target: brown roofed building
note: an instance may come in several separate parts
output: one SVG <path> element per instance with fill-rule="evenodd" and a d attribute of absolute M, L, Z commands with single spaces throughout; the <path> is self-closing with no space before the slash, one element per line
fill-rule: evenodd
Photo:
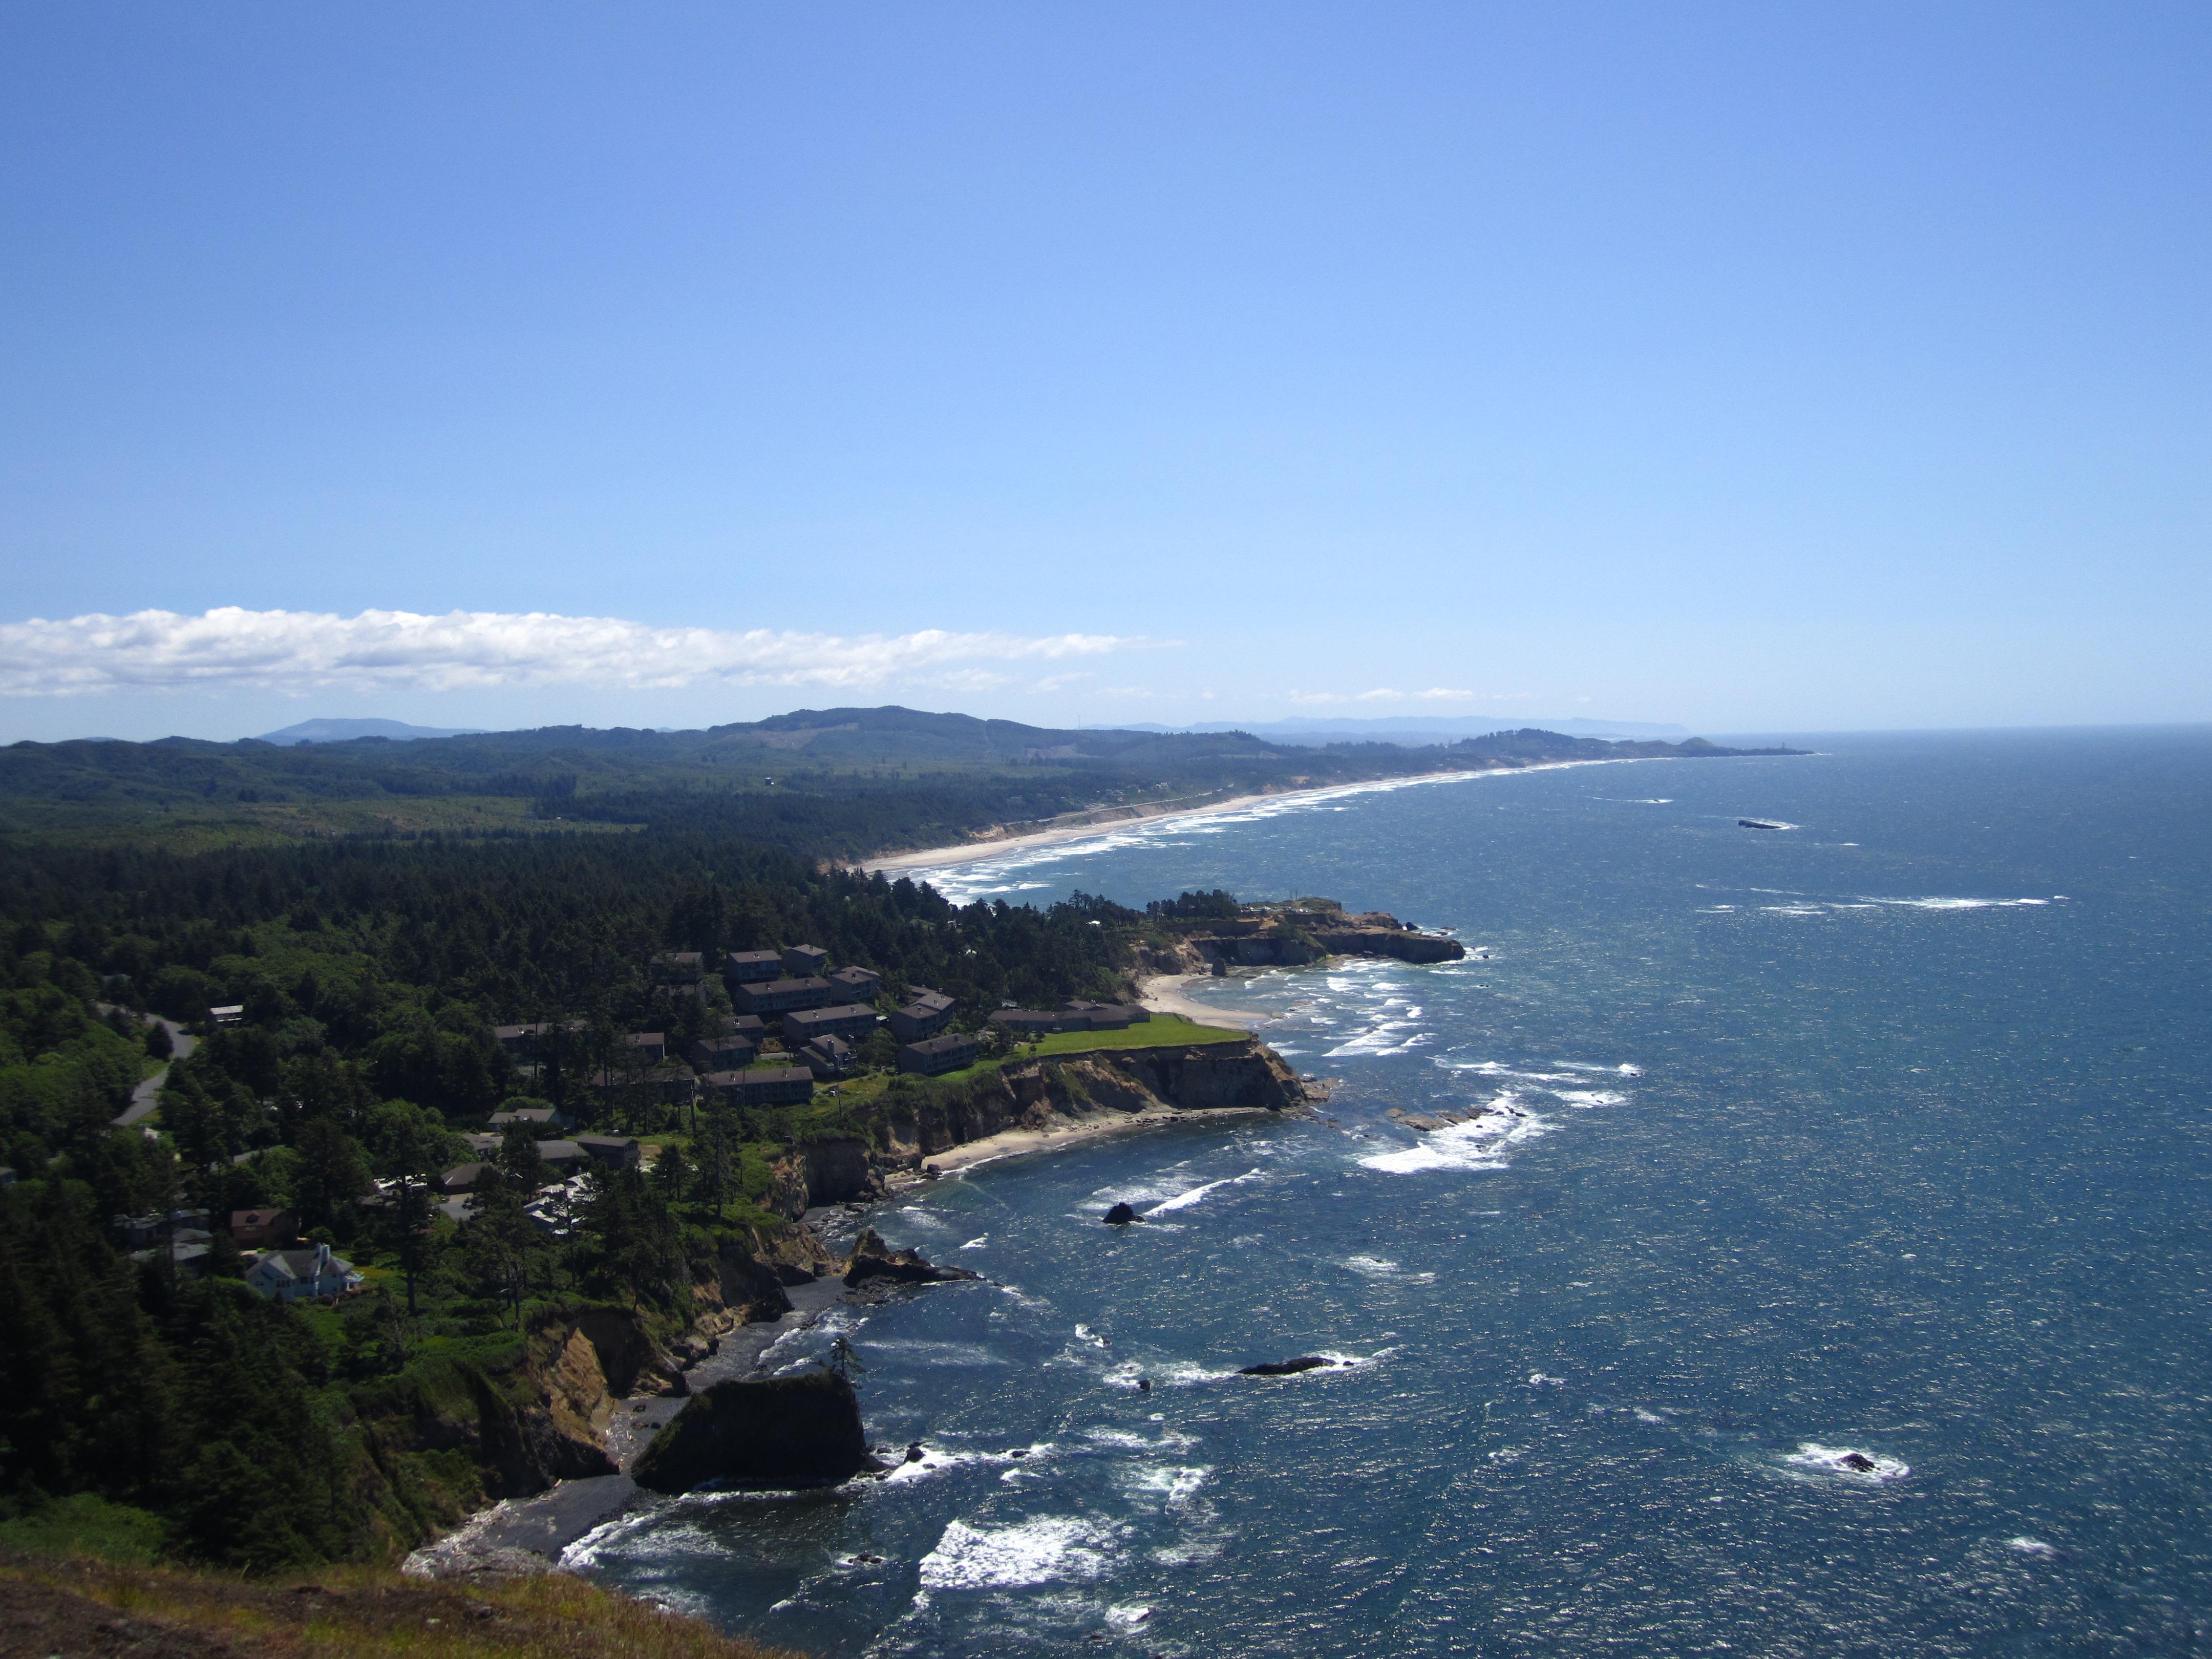
<path fill-rule="evenodd" d="M 726 956 L 725 971 L 728 979 L 742 983 L 761 982 L 781 977 L 784 972 L 781 954 L 775 951 L 730 951 Z"/>
<path fill-rule="evenodd" d="M 903 1042 L 911 1042 L 936 1035 L 949 1023 L 956 1006 L 953 998 L 925 988 L 916 988 L 908 1004 L 892 1012 L 888 1020 L 894 1036 Z"/>
<path fill-rule="evenodd" d="M 832 988 L 826 977 L 780 978 L 760 983 L 740 983 L 734 990 L 733 998 L 740 1010 L 757 1015 L 781 1014 L 794 1009 L 814 1008 L 828 1006 L 832 998 Z"/>
<path fill-rule="evenodd" d="M 298 1224 L 295 1212 L 285 1208 L 268 1207 L 232 1212 L 228 1227 L 234 1240 L 241 1248 L 266 1248 L 289 1245 L 297 1237 Z"/>
<path fill-rule="evenodd" d="M 901 1073 L 924 1075 L 939 1075 L 975 1064 L 978 1051 L 975 1039 L 963 1036 L 945 1035 L 904 1044 L 897 1050 L 897 1063 Z"/>
<path fill-rule="evenodd" d="M 864 1038 L 874 1030 L 878 1017 L 866 1006 L 849 1004 L 809 1010 L 796 1010 L 783 1016 L 782 1024 L 787 1046 L 797 1046 L 820 1036 L 851 1040 Z"/>

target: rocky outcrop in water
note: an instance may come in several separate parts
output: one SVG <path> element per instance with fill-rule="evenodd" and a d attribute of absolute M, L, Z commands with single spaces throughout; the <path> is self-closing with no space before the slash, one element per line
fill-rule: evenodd
<path fill-rule="evenodd" d="M 1103 1219 L 1107 1224 L 1120 1226 L 1137 1223 L 1141 1218 L 1131 1205 L 1125 1201 L 1115 1203 L 1105 1213 Z"/>
<path fill-rule="evenodd" d="M 1319 1356 L 1305 1356 L 1281 1362 L 1268 1362 L 1240 1368 L 1237 1375 L 1263 1376 L 1276 1376 L 1298 1374 L 1313 1370 L 1331 1366 L 1338 1362 Z"/>
<path fill-rule="evenodd" d="M 869 1453 L 855 1395 L 846 1378 L 824 1371 L 793 1376 L 732 1380 L 716 1383 L 696 1397 L 650 1443 L 632 1471 L 639 1485 L 667 1494 L 684 1493 L 710 1481 L 742 1489 L 780 1490 L 832 1486 L 881 1467 Z"/>
<path fill-rule="evenodd" d="M 872 1228 L 864 1229 L 854 1244 L 844 1276 L 844 1284 L 855 1288 L 872 1284 L 923 1284 L 978 1279 L 979 1275 L 969 1270 L 932 1265 L 915 1249 L 893 1250 Z"/>

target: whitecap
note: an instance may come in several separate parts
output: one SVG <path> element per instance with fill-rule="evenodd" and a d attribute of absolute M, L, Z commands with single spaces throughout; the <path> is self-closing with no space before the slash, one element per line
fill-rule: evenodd
<path fill-rule="evenodd" d="M 2057 1553 L 2055 1547 L 2048 1543 L 2031 1536 L 2022 1534 L 2006 1540 L 2008 1547 L 2016 1552 L 2033 1556 L 2051 1556 Z"/>
<path fill-rule="evenodd" d="M 981 1249 L 988 1243 L 989 1237 L 988 1233 L 962 1244 L 959 1248 L 964 1250 Z"/>
<path fill-rule="evenodd" d="M 1538 1371 L 1531 1373 L 1528 1380 L 1528 1386 L 1534 1388 L 1561 1388 L 1565 1386 L 1565 1379 Z"/>
<path fill-rule="evenodd" d="M 1800 1443 L 1797 1451 L 1782 1460 L 1792 1466 L 1864 1485 L 1877 1485 L 1906 1477 L 1911 1471 L 1905 1463 L 1853 1447 L 1830 1447 L 1816 1443 Z M 1846 1460 L 1860 1460 L 1871 1466 L 1863 1469 Z"/>
<path fill-rule="evenodd" d="M 1617 1091 L 1597 1090 L 1594 1091 L 1559 1091 L 1557 1098 L 1583 1109 L 1624 1104 L 1629 1097 Z"/>
<path fill-rule="evenodd" d="M 1936 911 L 1963 911 L 1992 908 L 2035 908 L 2047 906 L 2052 900 L 2038 897 L 2002 898 L 1929 896 L 1925 897 L 1898 898 L 1863 896 L 1865 902 L 1875 905 Z"/>
<path fill-rule="evenodd" d="M 1373 1277 L 1387 1277 L 1397 1273 L 1400 1270 L 1399 1265 L 1395 1261 L 1364 1255 L 1348 1257 L 1344 1264 L 1354 1271 Z"/>
<path fill-rule="evenodd" d="M 1170 1513 L 1186 1508 L 1197 1492 L 1212 1477 L 1211 1466 L 1158 1465 L 1139 1465 L 1124 1471 L 1120 1483 L 1125 1493 L 1134 1499 L 1158 1499 L 1164 1510 Z"/>
<path fill-rule="evenodd" d="M 1514 1097 L 1502 1093 L 1479 1116 L 1425 1133 L 1413 1146 L 1357 1160 L 1362 1167 L 1392 1174 L 1413 1174 L 1446 1170 L 1493 1170 L 1509 1167 L 1500 1156 L 1504 1149 L 1547 1133 L 1551 1125 L 1534 1114 L 1506 1103 Z"/>
<path fill-rule="evenodd" d="M 956 1519 L 948 1524 L 937 1546 L 919 1563 L 920 1583 L 927 1589 L 1014 1589 L 1052 1582 L 1090 1582 L 1109 1572 L 1115 1540 L 1109 1530 L 1090 1521 L 1073 1516 L 1039 1516 L 1008 1526 L 985 1528 Z"/>
<path fill-rule="evenodd" d="M 1148 1218 L 1194 1206 L 1217 1190 L 1265 1178 L 1262 1170 L 1255 1169 L 1240 1176 L 1225 1178 L 1203 1183 L 1179 1194 L 1164 1200 L 1144 1212 Z"/>

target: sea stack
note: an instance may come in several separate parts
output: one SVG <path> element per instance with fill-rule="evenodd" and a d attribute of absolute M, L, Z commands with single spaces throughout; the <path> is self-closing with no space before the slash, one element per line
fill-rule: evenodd
<path fill-rule="evenodd" d="M 1115 1203 L 1106 1213 L 1103 1218 L 1106 1224 L 1120 1226 L 1138 1222 L 1140 1218 L 1131 1205 L 1125 1201 Z"/>
<path fill-rule="evenodd" d="M 823 1370 L 793 1376 L 723 1381 L 695 1397 L 649 1443 L 633 1470 L 638 1485 L 670 1495 L 685 1492 L 710 1481 L 740 1489 L 783 1490 L 833 1486 L 880 1467 L 869 1454 L 854 1391 L 847 1378 Z"/>

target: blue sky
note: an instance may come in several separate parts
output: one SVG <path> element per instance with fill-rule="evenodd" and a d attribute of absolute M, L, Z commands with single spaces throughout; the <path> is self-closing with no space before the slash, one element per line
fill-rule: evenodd
<path fill-rule="evenodd" d="M 2207 599 L 2212 13 L 2200 5 L 520 6 L 94 3 L 0 12 L 0 737 L 250 733 L 312 714 L 377 714 L 437 724 L 696 724 L 836 702 L 895 701 L 1063 723 L 1415 713 L 1674 720 L 1709 731 L 2212 719 Z"/>

